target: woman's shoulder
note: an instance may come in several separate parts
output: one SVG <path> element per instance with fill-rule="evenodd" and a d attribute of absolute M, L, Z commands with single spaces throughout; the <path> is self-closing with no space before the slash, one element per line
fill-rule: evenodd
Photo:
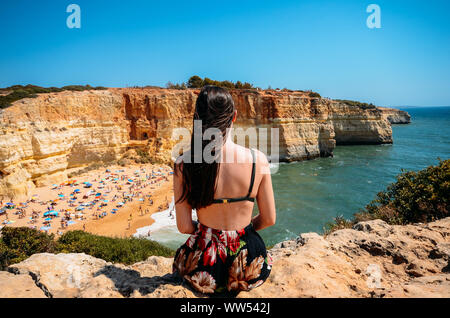
<path fill-rule="evenodd" d="M 253 158 L 252 153 L 253 152 L 256 164 L 263 165 L 265 165 L 264 166 L 269 164 L 267 157 L 263 152 L 255 148 L 248 148 L 238 145 L 235 146 L 238 148 L 238 154 L 239 154 L 245 158 L 247 162 L 252 162 Z"/>
<path fill-rule="evenodd" d="M 250 150 L 253 150 L 254 154 L 255 154 L 256 162 L 262 165 L 268 165 L 269 163 L 266 155 L 261 151 L 257 149 L 253 148 Z"/>

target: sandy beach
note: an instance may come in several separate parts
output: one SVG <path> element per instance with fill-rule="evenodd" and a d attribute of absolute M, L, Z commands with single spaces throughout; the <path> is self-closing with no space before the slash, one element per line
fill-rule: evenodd
<path fill-rule="evenodd" d="M 155 221 L 149 216 L 153 213 L 167 209 L 173 196 L 172 181 L 172 169 L 164 165 L 140 164 L 132 164 L 124 167 L 117 165 L 90 171 L 84 174 L 71 178 L 66 182 L 36 189 L 29 198 L 21 198 L 10 200 L 4 197 L 0 202 L 0 226 L 11 226 L 15 227 L 26 226 L 58 235 L 70 230 L 83 230 L 91 233 L 113 237 L 128 237 L 133 235 L 137 229 L 150 225 Z"/>

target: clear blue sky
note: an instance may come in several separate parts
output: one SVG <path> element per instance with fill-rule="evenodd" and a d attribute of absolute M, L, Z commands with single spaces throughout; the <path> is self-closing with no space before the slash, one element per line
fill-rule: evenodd
<path fill-rule="evenodd" d="M 71 84 L 85 84 L 118 87 L 137 85 L 153 85 L 164 86 L 168 81 L 183 82 L 194 74 L 219 80 L 247 81 L 266 89 L 270 84 L 273 88 L 312 89 L 327 97 L 359 100 L 382 105 L 450 105 L 450 0 L 411 1 L 381 0 L 301 1 L 264 0 L 190 1 L 97 1 L 89 0 L 49 1 L 1 0 L 0 5 L 0 87 L 29 83 L 44 86 L 61 86 Z M 66 6 L 76 2 L 81 8 L 81 29 L 69 29 L 66 25 Z M 366 7 L 373 2 L 381 7 L 381 29 L 368 29 Z"/>

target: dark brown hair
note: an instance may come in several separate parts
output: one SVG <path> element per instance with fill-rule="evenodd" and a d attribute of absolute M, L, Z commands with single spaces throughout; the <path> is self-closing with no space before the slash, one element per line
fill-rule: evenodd
<path fill-rule="evenodd" d="M 182 178 L 183 192 L 176 202 L 178 203 L 187 200 L 193 209 L 198 209 L 210 205 L 213 201 L 216 188 L 217 179 L 220 163 L 218 159 L 210 163 L 205 162 L 203 157 L 197 161 L 193 159 L 200 154 L 194 153 L 194 142 L 201 140 L 202 144 L 201 149 L 203 154 L 204 147 L 211 141 L 207 140 L 203 140 L 202 136 L 196 136 L 193 128 L 191 139 L 191 147 L 187 154 L 182 155 L 183 160 L 175 165 L 175 174 L 178 174 L 178 170 L 182 172 Z M 221 131 L 224 143 L 226 137 L 227 129 L 231 126 L 235 110 L 234 102 L 230 94 L 226 89 L 215 86 L 205 86 L 199 93 L 196 103 L 193 121 L 198 120 L 202 120 L 202 135 L 209 128 L 216 128 Z M 221 149 L 223 143 L 217 147 Z"/>

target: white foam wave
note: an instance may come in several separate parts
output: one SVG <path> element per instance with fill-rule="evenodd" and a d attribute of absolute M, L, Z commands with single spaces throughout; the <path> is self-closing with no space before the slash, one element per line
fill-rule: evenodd
<path fill-rule="evenodd" d="M 176 223 L 176 218 L 174 205 L 174 199 L 172 196 L 172 200 L 169 206 L 169 208 L 163 211 L 152 214 L 151 217 L 155 222 L 148 226 L 138 228 L 133 236 L 137 238 L 147 238 L 161 243 L 172 248 L 174 248 L 178 245 L 186 240 L 189 235 L 185 235 L 180 233 L 177 228 Z M 197 220 L 197 216 L 195 210 L 193 210 L 193 220 Z"/>

